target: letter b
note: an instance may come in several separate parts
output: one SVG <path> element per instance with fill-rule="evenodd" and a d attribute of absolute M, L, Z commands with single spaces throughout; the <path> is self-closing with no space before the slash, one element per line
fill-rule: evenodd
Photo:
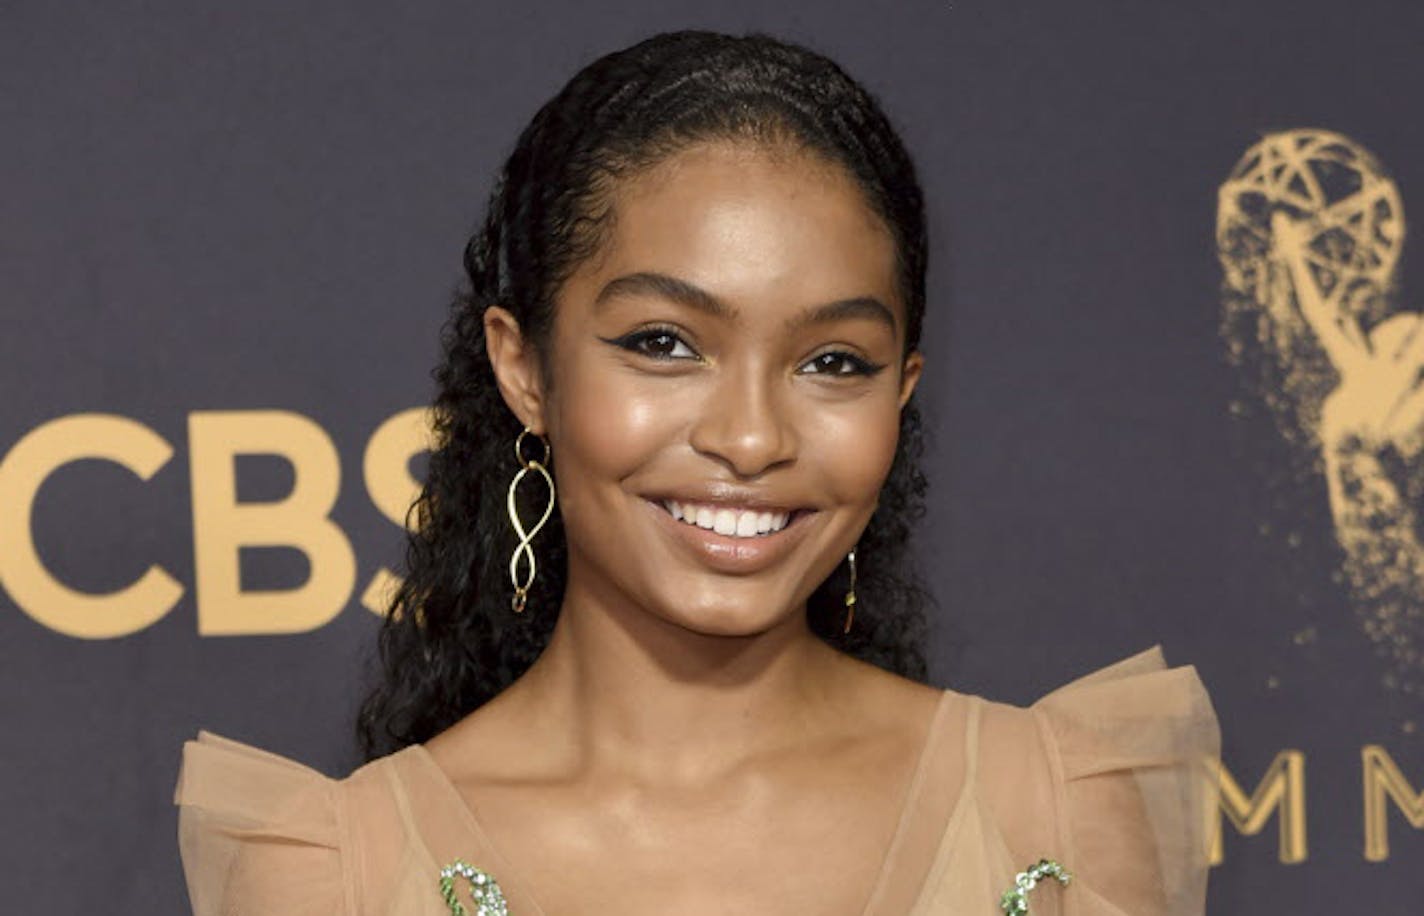
<path fill-rule="evenodd" d="M 189 424 L 198 628 L 201 636 L 297 633 L 321 627 L 342 611 L 355 583 L 355 557 L 348 538 L 329 518 L 340 487 L 340 460 L 327 433 L 305 416 L 285 411 L 210 411 L 190 413 Z M 244 546 L 290 546 L 305 553 L 312 571 L 306 583 L 296 589 L 243 592 L 240 588 L 239 549 Z M 237 502 L 235 460 L 239 454 L 271 454 L 286 458 L 295 469 L 292 492 L 279 501 L 242 504 Z"/>

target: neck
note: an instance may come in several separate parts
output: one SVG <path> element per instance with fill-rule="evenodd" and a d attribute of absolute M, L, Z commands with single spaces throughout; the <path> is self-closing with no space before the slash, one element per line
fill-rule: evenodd
<path fill-rule="evenodd" d="M 774 628 L 746 637 L 697 633 L 634 605 L 619 591 L 584 588 L 573 575 L 549 645 L 518 684 L 525 710 L 537 710 L 555 756 L 578 768 L 614 772 L 663 783 L 697 782 L 728 771 L 753 756 L 773 752 L 835 727 L 833 712 L 843 699 L 847 659 L 808 630 L 804 611 L 788 614 Z"/>

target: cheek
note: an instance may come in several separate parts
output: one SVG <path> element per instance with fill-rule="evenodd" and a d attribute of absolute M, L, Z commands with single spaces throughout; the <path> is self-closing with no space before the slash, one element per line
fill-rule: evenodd
<path fill-rule="evenodd" d="M 567 460 L 563 463 L 568 493 L 565 507 L 576 511 L 580 502 L 610 498 L 612 493 L 599 494 L 598 487 L 614 486 L 646 465 L 676 431 L 678 413 L 665 395 L 653 386 L 637 384 L 632 374 L 607 366 L 593 366 L 590 359 L 574 358 L 562 367 L 557 404 L 556 448 Z"/>
<path fill-rule="evenodd" d="M 806 425 L 802 445 L 807 457 L 813 456 L 829 492 L 838 503 L 873 505 L 893 463 L 899 432 L 899 409 L 894 399 L 877 398 L 853 409 L 806 413 L 817 418 Z"/>

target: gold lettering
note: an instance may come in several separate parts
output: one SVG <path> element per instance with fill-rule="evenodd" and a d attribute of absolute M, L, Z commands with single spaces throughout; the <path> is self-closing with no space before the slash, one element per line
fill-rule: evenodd
<path fill-rule="evenodd" d="M 1424 830 L 1424 792 L 1416 792 L 1385 749 L 1378 745 L 1365 745 L 1361 752 L 1363 766 L 1365 857 L 1368 861 L 1379 862 L 1389 859 L 1388 824 L 1386 795 L 1394 801 L 1412 827 Z"/>
<path fill-rule="evenodd" d="M 174 449 L 149 427 L 125 417 L 95 413 L 81 413 L 51 420 L 29 432 L 14 445 L 0 464 L 0 574 L 0 581 L 23 612 L 45 626 L 69 636 L 92 639 L 112 638 L 132 634 L 153 624 L 171 610 L 183 594 L 183 586 L 155 563 L 134 583 L 110 594 L 95 594 L 73 590 L 53 577 L 44 567 L 35 546 L 32 531 L 34 501 L 41 486 L 56 469 L 83 458 L 105 460 L 121 465 L 146 482 L 170 460 Z"/>
<path fill-rule="evenodd" d="M 375 432 L 368 443 L 363 460 L 363 474 L 367 490 L 373 503 L 385 517 L 396 524 L 406 526 L 407 511 L 419 494 L 421 486 L 409 473 L 408 464 L 412 457 L 430 448 L 431 414 L 426 408 L 413 408 L 401 412 L 388 419 Z M 375 574 L 361 596 L 361 604 L 377 615 L 385 614 L 395 591 L 401 584 L 400 577 L 383 566 Z"/>
<path fill-rule="evenodd" d="M 349 540 L 329 518 L 340 488 L 340 456 L 326 432 L 307 417 L 287 411 L 202 411 L 189 415 L 195 565 L 199 633 L 204 636 L 294 633 L 312 630 L 325 624 L 342 611 L 355 583 L 355 557 Z M 305 553 L 312 571 L 306 583 L 295 589 L 245 592 L 240 589 L 239 548 L 243 546 L 291 546 Z M 281 501 L 239 504 L 236 497 L 235 456 L 242 454 L 280 455 L 293 465 L 295 480 L 291 493 Z"/>
<path fill-rule="evenodd" d="M 1303 862 L 1308 855 L 1305 798 L 1305 755 L 1299 750 L 1287 749 L 1278 753 L 1260 782 L 1249 797 L 1222 764 L 1217 764 L 1219 770 L 1220 804 L 1216 814 L 1210 856 L 1213 866 L 1223 860 L 1222 812 L 1242 835 L 1254 835 L 1260 832 L 1273 812 L 1277 813 L 1279 836 L 1279 860 L 1287 865 Z"/>

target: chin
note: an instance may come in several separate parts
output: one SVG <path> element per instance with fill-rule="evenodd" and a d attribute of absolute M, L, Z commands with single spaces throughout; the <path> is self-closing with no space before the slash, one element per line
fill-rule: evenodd
<path fill-rule="evenodd" d="M 662 615 L 669 622 L 700 635 L 727 637 L 746 637 L 759 635 L 773 628 L 780 622 L 778 618 L 747 606 L 723 604 L 704 608 L 691 608 L 686 605 L 679 606 L 675 613 Z"/>

